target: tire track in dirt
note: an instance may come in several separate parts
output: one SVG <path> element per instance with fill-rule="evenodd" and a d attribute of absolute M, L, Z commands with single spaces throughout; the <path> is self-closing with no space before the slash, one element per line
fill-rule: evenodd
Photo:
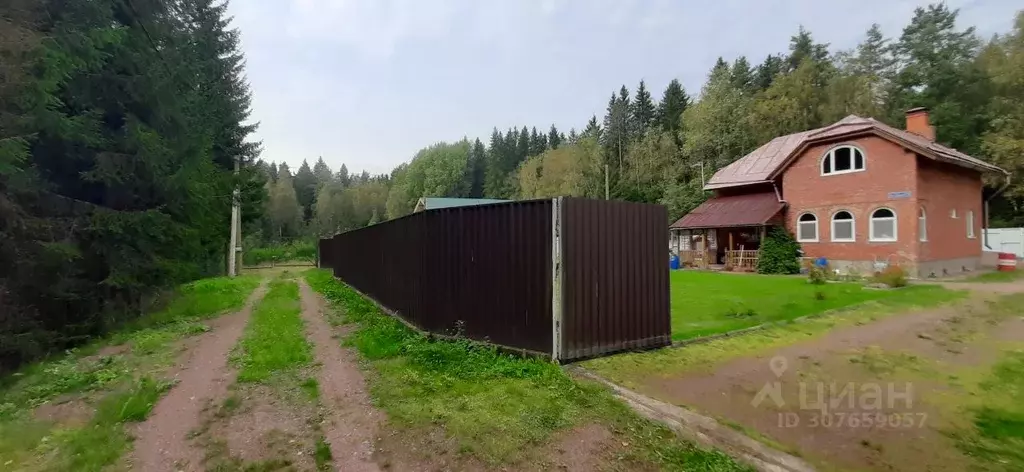
<path fill-rule="evenodd" d="M 236 371 L 228 365 L 228 355 L 241 336 L 255 306 L 266 293 L 266 280 L 250 295 L 242 309 L 232 314 L 222 316 L 211 322 L 211 330 L 202 336 L 188 355 L 188 359 L 175 377 L 178 382 L 154 407 L 148 418 L 136 429 L 134 447 L 131 460 L 134 469 L 149 472 L 192 470 L 200 470 L 204 452 L 190 442 L 189 434 L 201 425 L 201 413 L 204 406 L 211 400 L 224 397 L 230 384 L 234 382 Z"/>
<path fill-rule="evenodd" d="M 362 373 L 358 368 L 356 354 L 348 349 L 343 349 L 333 335 L 333 330 L 323 316 L 324 302 L 309 286 L 305 281 L 299 280 L 303 320 L 305 321 L 308 339 L 313 342 L 315 359 L 320 366 L 318 377 L 322 402 L 326 412 L 323 428 L 337 470 L 365 472 L 377 472 L 381 468 L 373 461 L 374 442 L 384 415 L 374 407 L 370 400 Z"/>

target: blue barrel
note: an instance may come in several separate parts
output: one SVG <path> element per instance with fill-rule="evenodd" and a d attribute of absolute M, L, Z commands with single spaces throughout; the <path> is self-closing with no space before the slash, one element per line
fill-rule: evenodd
<path fill-rule="evenodd" d="M 680 259 L 678 255 L 672 255 L 670 258 L 670 269 L 673 270 L 678 270 L 680 267 Z"/>
<path fill-rule="evenodd" d="M 814 261 L 814 265 L 819 268 L 823 268 L 827 267 L 828 263 L 827 259 L 824 257 L 819 257 Z"/>

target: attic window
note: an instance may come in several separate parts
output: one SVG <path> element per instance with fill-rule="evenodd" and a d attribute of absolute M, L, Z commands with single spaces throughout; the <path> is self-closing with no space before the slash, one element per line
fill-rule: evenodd
<path fill-rule="evenodd" d="M 863 152 L 858 148 L 853 146 L 845 145 L 831 149 L 822 159 L 821 164 L 821 175 L 833 175 L 846 173 L 857 172 L 865 170 L 865 158 Z"/>

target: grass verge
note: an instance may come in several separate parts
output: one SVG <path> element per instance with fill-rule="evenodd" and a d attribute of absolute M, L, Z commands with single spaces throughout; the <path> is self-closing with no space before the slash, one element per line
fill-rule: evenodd
<path fill-rule="evenodd" d="M 995 366 L 980 385 L 979 392 L 984 401 L 969 409 L 974 428 L 957 436 L 957 445 L 963 452 L 979 461 L 989 470 L 1024 471 L 1024 351 L 1017 351 L 1008 354 Z"/>
<path fill-rule="evenodd" d="M 720 452 L 704 450 L 679 439 L 670 430 L 636 415 L 600 385 L 573 379 L 557 366 L 548 362 L 502 354 L 492 348 L 464 340 L 454 341 L 432 340 L 408 328 L 323 270 L 306 271 L 308 283 L 344 314 L 344 322 L 355 323 L 357 327 L 345 340 L 362 354 L 374 374 L 369 376 L 370 392 L 376 404 L 384 410 L 393 425 L 420 432 L 425 428 L 441 428 L 460 454 L 468 455 L 492 465 L 517 464 L 538 458 L 532 456 L 557 432 L 581 425 L 597 423 L 606 427 L 628 445 L 620 458 L 627 467 L 632 462 L 674 469 L 718 471 L 747 469 Z"/>
<path fill-rule="evenodd" d="M 692 271 L 673 271 L 670 276 L 671 298 L 672 336 L 677 341 L 733 331 L 770 322 L 785 321 L 869 302 L 902 299 L 927 300 L 943 290 L 939 286 L 915 286 L 894 290 L 871 290 L 858 283 L 829 283 L 821 285 L 808 284 L 806 278 L 796 277 L 719 273 Z"/>
<path fill-rule="evenodd" d="M 271 282 L 268 292 L 253 314 L 239 345 L 238 355 L 234 360 L 239 369 L 237 381 L 242 383 L 263 381 L 269 378 L 271 374 L 295 369 L 309 364 L 312 359 L 311 347 L 304 334 L 304 325 L 300 317 L 300 303 L 297 283 L 279 279 Z"/>
<path fill-rule="evenodd" d="M 994 271 L 976 275 L 964 280 L 964 282 L 997 283 L 1006 283 L 1024 279 L 1024 270 L 1019 269 L 1014 271 Z"/>
<path fill-rule="evenodd" d="M 5 470 L 100 470 L 117 461 L 128 447 L 131 439 L 124 430 L 124 424 L 144 420 L 156 402 L 171 384 L 160 380 L 162 372 L 173 364 L 177 354 L 176 341 L 208 330 L 201 321 L 241 307 L 249 295 L 260 283 L 257 277 L 205 279 L 179 287 L 167 306 L 162 310 L 142 316 L 116 333 L 58 357 L 31 365 L 3 379 L 0 389 L 0 462 Z M 82 414 L 36 417 L 36 407 L 57 401 L 66 402 L 67 410 L 78 410 Z"/>

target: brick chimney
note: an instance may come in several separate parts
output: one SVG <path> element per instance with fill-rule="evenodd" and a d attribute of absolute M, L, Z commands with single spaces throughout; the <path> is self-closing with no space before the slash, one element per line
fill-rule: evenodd
<path fill-rule="evenodd" d="M 929 124 L 929 110 L 924 107 L 917 107 L 906 111 L 906 130 L 923 137 L 931 141 L 935 141 L 935 129 Z"/>

